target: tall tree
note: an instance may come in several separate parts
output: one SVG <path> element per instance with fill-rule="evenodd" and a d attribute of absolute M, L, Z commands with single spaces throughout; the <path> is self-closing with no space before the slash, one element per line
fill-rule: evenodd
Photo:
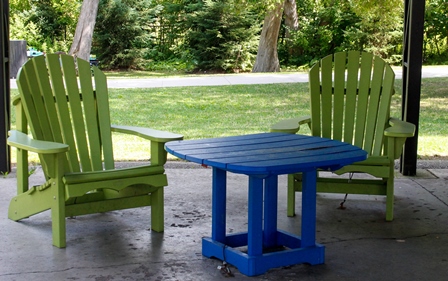
<path fill-rule="evenodd" d="M 144 60 L 144 52 L 153 47 L 154 38 L 146 28 L 154 24 L 155 15 L 158 9 L 151 8 L 151 0 L 100 0 L 101 9 L 98 13 L 96 23 L 93 40 L 94 42 L 93 51 L 100 60 L 102 68 L 107 69 L 139 69 L 145 64 Z"/>
<path fill-rule="evenodd" d="M 286 37 L 289 38 L 289 31 L 292 30 L 297 30 L 299 26 L 298 24 L 298 20 L 297 7 L 296 0 L 285 0 L 284 5 L 285 25 L 287 26 L 286 33 Z"/>
<path fill-rule="evenodd" d="M 282 14 L 284 5 L 284 1 L 277 1 L 267 14 L 264 20 L 263 26 L 258 49 L 256 61 L 252 70 L 252 72 L 276 72 L 280 71 L 280 67 L 277 48 L 278 38 L 281 23 L 282 19 Z"/>
<path fill-rule="evenodd" d="M 266 0 L 266 5 L 268 12 L 264 20 L 256 61 L 252 70 L 254 72 L 276 72 L 280 71 L 280 63 L 279 63 L 277 46 L 281 23 L 282 23 L 282 15 L 285 14 L 285 24 L 289 30 L 298 30 L 298 20 L 296 0 Z M 289 37 L 289 32 L 287 29 L 287 37 Z"/>
<path fill-rule="evenodd" d="M 245 9 L 237 10 L 232 6 L 228 5 L 229 0 L 205 0 L 203 6 L 199 6 L 186 17 L 186 23 L 189 29 L 186 36 L 186 49 L 191 55 L 196 65 L 196 70 L 203 70 L 207 69 L 230 72 L 237 71 L 246 71 L 252 69 L 254 54 L 256 52 L 259 41 L 259 25 L 251 11 Z"/>
<path fill-rule="evenodd" d="M 84 0 L 82 5 L 80 14 L 75 33 L 74 39 L 70 49 L 69 54 L 81 58 L 85 60 L 89 60 L 92 42 L 93 32 L 96 20 L 97 12 L 98 10 L 99 0 Z"/>

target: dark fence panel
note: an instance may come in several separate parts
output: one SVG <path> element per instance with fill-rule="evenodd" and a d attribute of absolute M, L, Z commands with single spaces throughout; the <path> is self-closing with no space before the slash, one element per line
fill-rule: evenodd
<path fill-rule="evenodd" d="M 10 78 L 16 78 L 18 72 L 20 68 L 27 60 L 27 42 L 24 40 L 10 40 L 9 58 L 10 68 Z"/>

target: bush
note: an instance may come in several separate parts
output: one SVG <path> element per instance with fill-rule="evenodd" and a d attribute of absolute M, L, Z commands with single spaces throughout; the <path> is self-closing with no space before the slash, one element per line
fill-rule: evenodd
<path fill-rule="evenodd" d="M 139 69 L 143 67 L 145 62 L 143 54 L 151 43 L 151 36 L 145 29 L 151 19 L 149 15 L 153 8 L 150 0 L 101 0 L 96 23 L 93 41 L 92 51 L 101 62 L 101 67 L 108 69 L 125 69 L 134 68 Z"/>
<path fill-rule="evenodd" d="M 202 5 L 195 5 L 196 9 L 187 15 L 187 23 L 188 31 L 186 35 L 186 49 L 195 65 L 197 70 L 214 70 L 231 72 L 246 71 L 251 69 L 256 55 L 260 28 L 255 16 L 248 11 L 242 11 L 238 13 L 229 9 L 228 1 L 219 0 L 217 1 L 205 0 Z"/>
<path fill-rule="evenodd" d="M 352 12 L 348 9 L 344 10 L 337 6 L 330 7 L 321 7 L 321 9 L 316 9 L 308 11 L 299 18 L 299 29 L 296 31 L 290 31 L 290 38 L 286 39 L 286 44 L 279 46 L 279 57 L 282 64 L 298 66 L 307 65 L 311 65 L 319 59 L 327 55 L 335 52 L 344 49 L 344 36 L 345 32 L 349 27 L 354 26 L 359 22 L 359 18 Z M 353 41 L 354 46 L 350 46 L 350 49 L 360 49 Z"/>

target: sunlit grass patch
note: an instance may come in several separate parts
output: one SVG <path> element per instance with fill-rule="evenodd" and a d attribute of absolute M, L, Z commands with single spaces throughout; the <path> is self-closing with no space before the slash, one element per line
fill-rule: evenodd
<path fill-rule="evenodd" d="M 172 88 L 118 89 L 110 89 L 110 101 L 111 119 L 113 124 L 140 126 L 182 134 L 188 139 L 195 139 L 267 132 L 272 124 L 282 119 L 296 117 L 309 114 L 309 100 L 307 83 L 287 83 L 281 84 L 214 86 L 180 87 Z M 448 78 L 423 79 L 421 97 L 418 148 L 418 156 L 425 157 L 448 156 L 448 147 L 446 143 L 448 139 Z M 113 134 L 116 159 L 128 161 L 141 160 L 148 160 L 150 143 L 146 140 L 120 134 Z M 391 116 L 401 118 L 401 80 L 396 80 L 396 93 L 393 98 Z M 303 128 L 302 133 L 309 134 L 308 128 Z M 15 123 L 15 115 L 12 111 L 12 123 Z M 12 90 L 12 95 L 17 94 L 17 90 Z M 15 154 L 12 161 L 15 162 Z"/>

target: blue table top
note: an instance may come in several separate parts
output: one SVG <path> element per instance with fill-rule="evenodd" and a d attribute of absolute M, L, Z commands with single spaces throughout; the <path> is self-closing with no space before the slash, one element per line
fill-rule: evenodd
<path fill-rule="evenodd" d="M 319 169 L 336 170 L 346 165 L 366 159 L 367 153 L 360 148 L 343 142 L 322 138 L 295 134 L 273 133 L 256 134 L 195 140 L 173 141 L 165 144 L 166 151 L 175 156 L 192 162 L 222 169 L 227 171 L 249 175 L 257 175 L 266 176 L 309 171 Z"/>

